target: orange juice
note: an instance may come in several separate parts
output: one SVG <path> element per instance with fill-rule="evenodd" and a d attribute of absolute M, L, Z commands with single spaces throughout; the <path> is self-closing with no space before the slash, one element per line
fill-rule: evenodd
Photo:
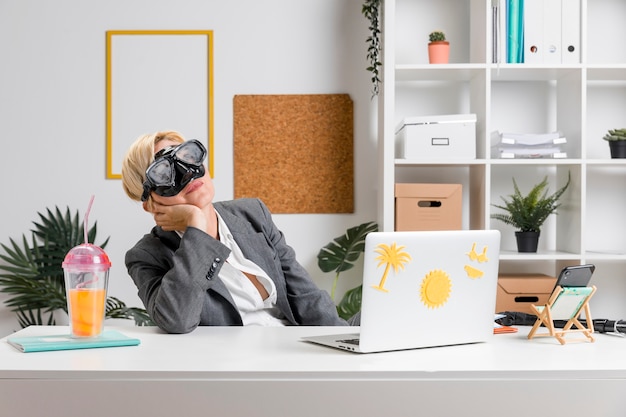
<path fill-rule="evenodd" d="M 93 289 L 81 288 L 79 289 L 69 289 L 69 303 L 72 334 L 76 336 L 87 337 L 99 335 L 102 329 L 105 311 L 106 289 Z"/>

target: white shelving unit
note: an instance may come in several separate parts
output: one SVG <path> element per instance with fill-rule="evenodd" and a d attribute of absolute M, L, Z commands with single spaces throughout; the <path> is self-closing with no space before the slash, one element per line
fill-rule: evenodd
<path fill-rule="evenodd" d="M 611 160 L 608 145 L 602 138 L 607 129 L 626 127 L 626 49 L 621 45 L 626 36 L 626 3 L 622 0 L 581 0 L 581 63 L 564 65 L 494 64 L 491 59 L 491 0 L 383 0 L 383 82 L 379 98 L 379 223 L 382 230 L 394 230 L 394 186 L 395 182 L 459 183 L 463 185 L 463 229 L 499 229 L 502 233 L 501 272 L 525 270 L 556 275 L 565 264 L 594 263 L 597 267 L 594 280 L 612 281 L 605 286 L 620 290 L 607 295 L 606 303 L 624 305 L 623 311 L 607 310 L 614 318 L 626 318 L 626 304 L 621 300 L 626 293 L 626 182 L 626 160 Z M 394 130 L 404 117 L 472 113 L 477 114 L 476 137 L 476 160 L 414 160 L 396 159 Z M 549 218 L 542 229 L 538 253 L 522 254 L 517 252 L 513 228 L 491 219 L 494 203 L 501 203 L 500 196 L 512 194 L 512 177 L 524 192 L 547 176 L 551 193 L 565 183 L 569 171 L 572 181 L 557 215 Z M 502 160 L 491 156 L 490 135 L 493 130 L 535 133 L 561 130 L 567 138 L 567 159 Z M 444 30 L 451 45 L 450 64 L 428 64 L 427 35 L 434 30 Z M 600 285 L 596 300 L 602 298 L 602 289 Z"/>

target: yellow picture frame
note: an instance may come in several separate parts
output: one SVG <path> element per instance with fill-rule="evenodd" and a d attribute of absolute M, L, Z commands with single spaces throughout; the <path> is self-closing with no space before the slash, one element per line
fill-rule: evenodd
<path fill-rule="evenodd" d="M 208 170 L 212 178 L 214 173 L 213 133 L 214 129 L 213 90 L 213 30 L 111 30 L 106 32 L 106 179 L 121 179 L 121 164 L 125 151 L 138 136 L 160 130 L 178 130 L 189 139 L 207 140 Z"/>

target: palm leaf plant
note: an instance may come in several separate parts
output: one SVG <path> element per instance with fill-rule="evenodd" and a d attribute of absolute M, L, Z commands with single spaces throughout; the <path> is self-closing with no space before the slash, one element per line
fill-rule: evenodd
<path fill-rule="evenodd" d="M 68 206 L 64 214 L 57 206 L 55 210 L 46 209 L 46 214 L 39 213 L 39 222 L 35 221 L 29 240 L 24 234 L 20 240 L 10 239 L 9 245 L 0 244 L 4 252 L 0 257 L 3 262 L 0 266 L 0 291 L 8 295 L 5 304 L 17 314 L 19 324 L 23 327 L 31 325 L 56 325 L 55 313 L 61 311 L 67 312 L 67 303 L 62 263 L 67 253 L 74 247 L 84 243 L 84 226 L 77 211 L 73 216 Z M 133 319 L 137 325 L 151 325 L 152 323 L 146 311 L 140 308 L 128 307 L 116 297 L 107 297 L 105 318 L 116 318 Z M 97 234 L 97 221 L 88 231 L 87 236 L 88 242 L 94 242 Z M 108 237 L 99 247 L 104 248 L 108 242 Z"/>
<path fill-rule="evenodd" d="M 547 176 L 539 183 L 533 186 L 526 196 L 522 194 L 514 178 L 513 177 L 514 193 L 506 197 L 501 197 L 505 205 L 492 204 L 495 207 L 506 211 L 508 213 L 498 213 L 492 214 L 492 218 L 503 222 L 514 227 L 519 231 L 524 232 L 535 232 L 539 233 L 542 226 L 546 219 L 557 210 L 560 206 L 559 200 L 570 184 L 571 176 L 568 172 L 568 179 L 565 185 L 552 194 L 548 196 L 548 181 Z"/>
<path fill-rule="evenodd" d="M 317 255 L 319 268 L 324 272 L 329 272 L 334 271 L 335 275 L 331 291 L 331 299 L 335 299 L 336 286 L 341 272 L 348 270 L 354 267 L 356 262 L 364 251 L 365 247 L 365 238 L 368 233 L 378 231 L 378 226 L 376 222 L 367 222 L 358 226 L 347 229 L 344 234 L 336 238 L 321 249 Z M 339 316 L 345 319 L 350 318 L 360 310 L 361 300 L 362 286 L 360 285 L 345 293 L 337 308 Z"/>

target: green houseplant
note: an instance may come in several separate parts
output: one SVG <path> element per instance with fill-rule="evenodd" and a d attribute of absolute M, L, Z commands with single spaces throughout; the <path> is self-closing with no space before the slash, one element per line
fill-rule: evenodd
<path fill-rule="evenodd" d="M 619 129 L 612 129 L 607 132 L 602 138 L 608 142 L 610 150 L 611 158 L 626 158 L 626 128 Z"/>
<path fill-rule="evenodd" d="M 437 30 L 430 33 L 429 36 L 428 52 L 429 58 L 429 62 L 432 64 L 440 64 L 449 62 L 449 43 L 446 39 L 445 32 Z"/>
<path fill-rule="evenodd" d="M 434 31 L 429 34 L 429 40 L 431 42 L 429 43 L 446 41 L 445 33 L 441 31 Z"/>
<path fill-rule="evenodd" d="M 555 212 L 560 205 L 559 200 L 568 187 L 571 181 L 571 174 L 568 172 L 568 179 L 565 185 L 552 194 L 548 196 L 548 181 L 547 176 L 540 182 L 533 186 L 526 196 L 522 194 L 514 178 L 513 177 L 514 193 L 506 197 L 501 197 L 504 203 L 503 205 L 493 204 L 494 207 L 504 210 L 507 213 L 495 213 L 490 216 L 494 219 L 501 221 L 516 228 L 516 235 L 519 252 L 536 252 L 539 237 L 542 225 L 549 216 Z"/>
<path fill-rule="evenodd" d="M 362 6 L 362 13 L 368 21 L 370 33 L 366 41 L 368 45 L 367 54 L 368 66 L 367 71 L 371 72 L 372 92 L 372 97 L 377 96 L 379 92 L 380 80 L 380 68 L 382 65 L 380 57 L 381 44 L 380 8 L 382 0 L 365 0 Z"/>
<path fill-rule="evenodd" d="M 336 286 L 341 272 L 351 269 L 364 251 L 365 245 L 365 238 L 368 233 L 378 231 L 378 226 L 376 222 L 367 222 L 358 226 L 347 229 L 344 234 L 336 238 L 321 249 L 318 254 L 318 266 L 324 272 L 335 271 L 335 276 L 332 287 L 331 293 L 331 297 L 334 301 Z M 360 310 L 361 302 L 362 286 L 360 285 L 345 293 L 337 308 L 339 316 L 345 319 L 349 319 Z"/>
<path fill-rule="evenodd" d="M 78 211 L 72 216 L 68 207 L 63 214 L 58 207 L 53 211 L 48 208 L 46 214 L 38 213 L 40 221 L 34 223 L 30 240 L 23 234 L 20 242 L 10 238 L 10 245 L 0 244 L 5 254 L 0 254 L 0 258 L 3 262 L 0 266 L 0 291 L 8 295 L 5 304 L 15 312 L 22 327 L 45 324 L 50 325 L 56 324 L 55 313 L 61 311 L 67 312 L 67 303 L 62 265 L 65 256 L 73 247 L 84 243 L 84 225 L 79 219 Z M 114 297 L 108 297 L 106 304 L 106 318 L 134 319 L 136 325 L 151 325 L 152 323 L 146 311 L 139 308 L 127 307 L 125 303 Z M 90 243 L 95 241 L 97 230 L 97 222 L 88 230 L 87 238 Z M 104 248 L 108 242 L 108 237 L 99 247 Z"/>

